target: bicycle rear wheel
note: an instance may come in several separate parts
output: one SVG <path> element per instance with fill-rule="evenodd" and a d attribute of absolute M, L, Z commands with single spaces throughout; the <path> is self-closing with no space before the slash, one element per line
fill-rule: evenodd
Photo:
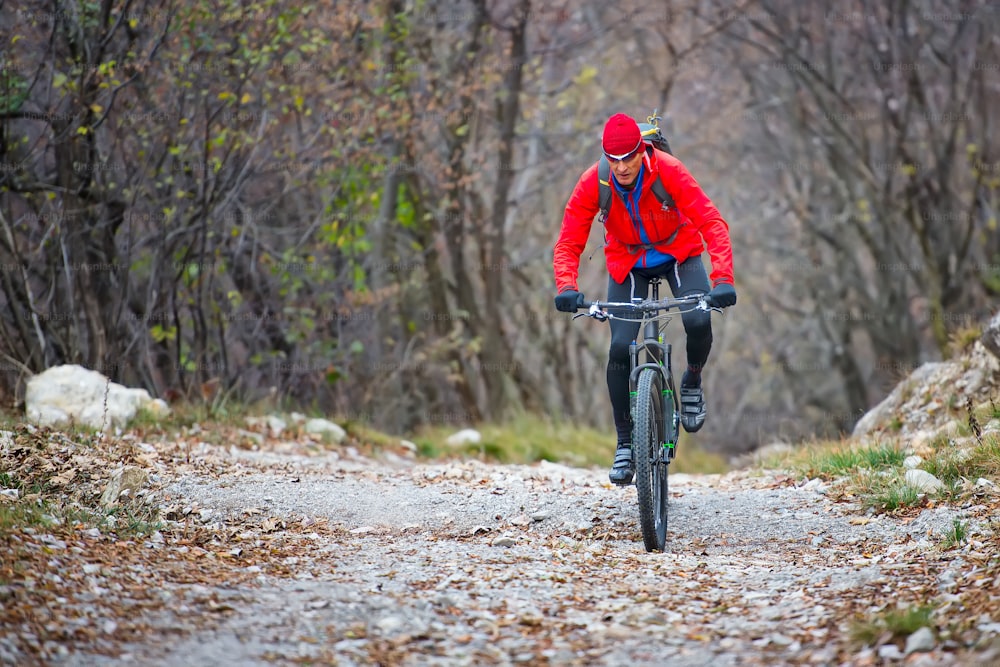
<path fill-rule="evenodd" d="M 665 424 L 663 418 L 661 388 L 662 381 L 659 373 L 651 368 L 641 372 L 638 382 L 633 420 L 633 454 L 636 471 L 635 481 L 638 495 L 640 523 L 646 551 L 664 551 L 668 519 L 668 460 L 663 451 L 664 434 L 663 429 L 672 427 Z"/>

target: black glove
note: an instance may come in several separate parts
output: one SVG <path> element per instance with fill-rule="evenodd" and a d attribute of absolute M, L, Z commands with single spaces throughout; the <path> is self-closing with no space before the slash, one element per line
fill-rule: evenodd
<path fill-rule="evenodd" d="M 708 299 L 709 304 L 716 307 L 723 308 L 735 305 L 737 301 L 737 296 L 736 291 L 733 285 L 728 283 L 720 283 L 713 288 L 708 294 Z"/>
<path fill-rule="evenodd" d="M 585 299 L 583 294 L 574 290 L 566 290 L 555 297 L 555 303 L 556 309 L 562 312 L 576 312 L 578 308 L 583 306 Z"/>

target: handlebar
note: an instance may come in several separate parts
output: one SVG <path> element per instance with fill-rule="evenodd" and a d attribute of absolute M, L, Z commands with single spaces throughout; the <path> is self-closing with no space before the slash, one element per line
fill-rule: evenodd
<path fill-rule="evenodd" d="M 698 310 L 722 312 L 721 308 L 709 304 L 708 294 L 695 294 L 678 298 L 667 298 L 656 300 L 643 300 L 635 303 L 627 302 L 606 302 L 602 301 L 582 302 L 579 307 L 587 308 L 587 312 L 574 315 L 574 320 L 578 317 L 591 317 L 600 321 L 611 319 L 625 319 L 612 313 L 606 312 L 608 308 L 630 311 L 635 314 L 643 315 L 688 306 Z"/>

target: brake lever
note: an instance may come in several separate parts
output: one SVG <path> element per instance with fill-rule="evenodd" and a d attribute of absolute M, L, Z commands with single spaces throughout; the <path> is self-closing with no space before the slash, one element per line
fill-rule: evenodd
<path fill-rule="evenodd" d="M 708 298 L 701 298 L 698 303 L 698 309 L 708 312 L 714 312 L 723 313 L 723 308 L 712 305 L 709 305 Z"/>

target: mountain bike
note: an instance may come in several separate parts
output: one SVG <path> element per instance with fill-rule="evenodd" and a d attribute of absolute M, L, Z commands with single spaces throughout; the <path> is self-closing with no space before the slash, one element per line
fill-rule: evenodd
<path fill-rule="evenodd" d="M 672 318 L 671 309 L 682 312 L 684 307 L 721 312 L 719 308 L 710 305 L 705 294 L 659 300 L 659 278 L 650 280 L 653 295 L 648 299 L 633 298 L 632 303 L 595 301 L 581 304 L 589 311 L 573 317 L 591 317 L 600 321 L 615 319 L 642 323 L 640 344 L 633 340 L 630 346 L 630 366 L 629 385 L 632 426 L 632 451 L 639 508 L 640 525 L 646 551 L 664 551 L 668 521 L 668 466 L 675 456 L 680 430 L 680 401 L 675 386 L 671 364 L 672 345 L 664 340 L 664 328 Z M 644 357 L 640 361 L 640 348 Z"/>

